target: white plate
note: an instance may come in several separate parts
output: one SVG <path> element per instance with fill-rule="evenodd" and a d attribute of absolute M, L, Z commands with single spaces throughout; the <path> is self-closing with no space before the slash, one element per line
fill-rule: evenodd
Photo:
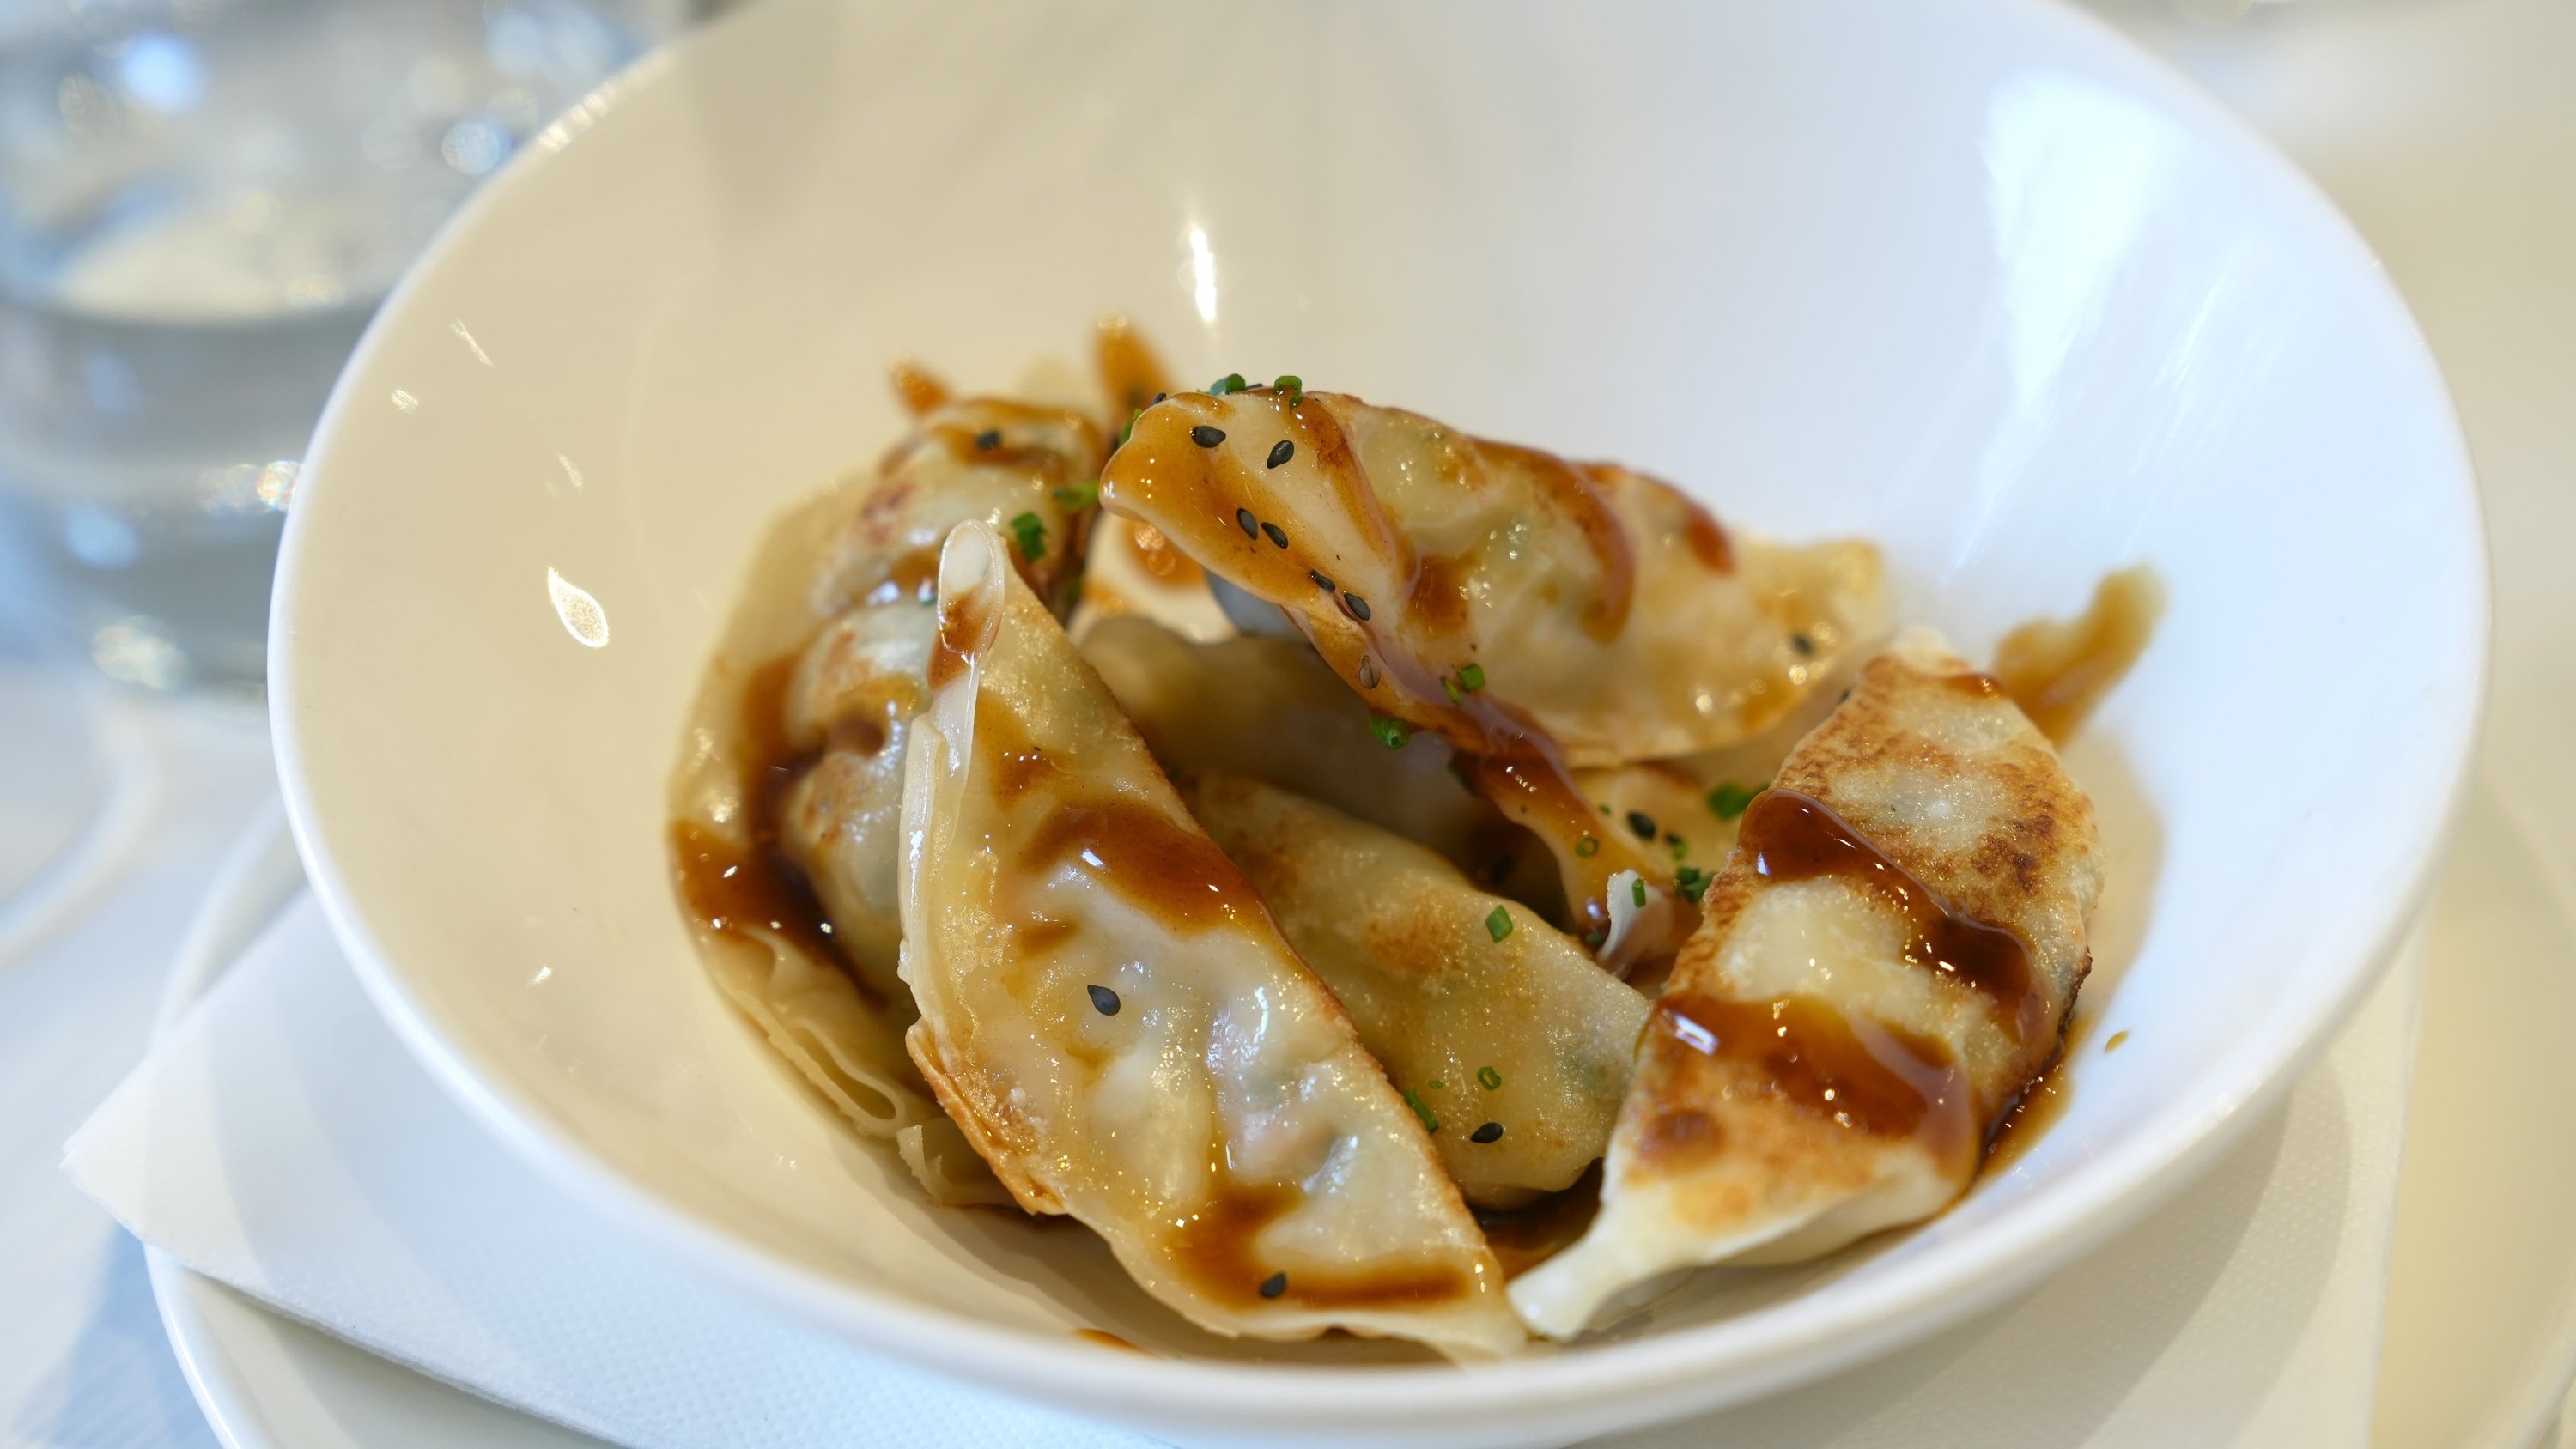
<path fill-rule="evenodd" d="M 2576 1017 L 2576 910 L 2532 863 L 2528 835 L 2484 792 L 2473 802 L 2433 905 L 2394 1259 L 2400 1265 L 2380 1386 L 2383 1425 L 2402 1406 L 2410 1426 L 2466 1424 L 2445 1405 L 2477 1405 L 2475 1430 L 2466 1438 L 2384 1437 L 2379 1449 L 2529 1449 L 2576 1365 L 2576 1306 L 2554 1287 L 2576 1280 L 2576 1221 L 2551 1208 L 2576 1199 L 2576 1163 L 2565 1153 L 2520 1151 L 2523 1141 L 2576 1141 L 2576 1061 L 2556 1049 L 2563 1023 Z M 229 1449 L 442 1449 L 466 1443 L 509 1449 L 559 1449 L 596 1442 L 437 1383 L 283 1317 L 154 1253 L 149 1268 L 164 1322 L 196 1398 Z M 203 909 L 164 994 L 165 1025 L 204 992 L 304 882 L 281 822 L 271 819 L 249 833 Z M 2514 1093 L 2525 1109 L 2517 1135 L 2491 1133 L 2490 1062 L 2527 1062 L 2533 1074 Z M 2408 1334 L 2414 1316 L 2466 1329 L 2432 1343 Z M 2499 1209 L 2514 1216 L 2499 1232 Z"/>
<path fill-rule="evenodd" d="M 1990 1304 L 2147 1207 L 2217 1153 L 2354 1005 L 2421 897 L 2464 763 L 2484 650 L 2483 565 L 2465 459 L 2437 379 L 2394 295 L 2338 217 L 2236 122 L 2092 22 L 2023 2 L 1528 6 L 1050 8 L 782 0 L 740 11 L 579 112 L 485 191 L 383 311 L 316 437 L 281 565 L 272 678 L 283 784 L 316 888 L 377 1002 L 442 1083 L 540 1170 L 709 1271 L 875 1349 L 1078 1411 L 1205 1437 L 1270 1424 L 1369 1442 L 1568 1437 L 1703 1408 L 1848 1364 Z M 2090 1006 L 2131 1045 L 2084 1062 L 2064 1128 L 1936 1222 L 1792 1275 L 1707 1275 L 1638 1330 L 1491 1370 L 1318 1366 L 1349 1346 L 1220 1345 L 1141 1297 L 1087 1236 L 927 1208 L 888 1155 L 861 1152 L 721 1003 L 690 948 L 669 888 L 661 806 L 681 718 L 754 537 L 777 507 L 875 453 L 899 424 L 870 380 L 899 352 L 993 386 L 1110 303 L 1132 309 L 1191 377 L 1290 370 L 1521 440 L 1632 460 L 1698 487 L 1731 519 L 1774 532 L 1862 531 L 1886 543 L 1906 606 L 1981 653 L 2017 618 L 2071 608 L 2102 570 L 2145 557 L 2166 574 L 2174 608 L 2154 648 L 2071 756 L 2113 838 Z M 1104 1355 L 1072 1340 L 1102 1326 L 1165 1356 Z"/>

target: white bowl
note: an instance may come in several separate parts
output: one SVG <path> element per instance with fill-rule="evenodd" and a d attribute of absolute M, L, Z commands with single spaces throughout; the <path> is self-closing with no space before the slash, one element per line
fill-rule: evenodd
<path fill-rule="evenodd" d="M 2210 1157 L 2323 1042 L 2412 915 L 2452 810 L 2481 688 L 2485 572 L 2467 462 L 2432 363 L 2374 262 L 2312 189 L 2233 121 L 2086 18 L 2018 0 L 1933 3 L 1065 7 L 770 0 L 717 25 L 586 103 L 485 191 L 387 306 L 333 401 L 293 506 L 271 664 L 281 768 L 313 879 L 377 1000 L 442 1082 L 567 1187 L 724 1277 L 883 1350 L 1021 1394 L 1181 1436 L 1471 1444 L 1557 1441 L 1753 1395 L 1928 1333 L 2015 1289 L 2137 1213 Z M 881 369 L 910 353 L 969 385 L 998 386 L 1109 307 L 1128 308 L 1189 377 L 1286 371 L 1513 439 L 1638 464 L 1695 488 L 1729 520 L 1791 536 L 1863 532 L 1888 547 L 1905 610 L 1981 652 L 2013 621 L 2076 608 L 2102 570 L 2149 559 L 2172 597 L 2163 632 L 2070 755 L 2105 815 L 2114 861 L 2069 1111 L 2036 1146 L 1939 1220 L 1806 1270 L 1709 1274 L 1641 1326 L 1491 1371 L 1385 1363 L 1365 1345 L 1223 1345 L 1137 1295 L 1086 1233 L 922 1205 L 893 1160 L 851 1140 L 719 1001 L 683 931 L 664 859 L 664 791 L 685 710 L 757 535 L 778 509 L 875 455 L 900 427 Z M 1110 1353 L 1070 1335 L 1105 1327 L 1164 1355 Z"/>

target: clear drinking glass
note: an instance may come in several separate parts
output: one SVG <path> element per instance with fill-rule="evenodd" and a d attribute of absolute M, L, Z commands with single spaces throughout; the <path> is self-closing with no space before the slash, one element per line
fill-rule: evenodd
<path fill-rule="evenodd" d="M 302 450 L 332 381 L 384 292 L 467 192 L 523 141 L 685 17 L 688 0 L 78 0 L 0 10 L 0 519 L 40 577 L 35 592 L 52 629 L 112 677 L 158 690 L 193 685 L 255 689 L 261 677 L 269 581 Z"/>

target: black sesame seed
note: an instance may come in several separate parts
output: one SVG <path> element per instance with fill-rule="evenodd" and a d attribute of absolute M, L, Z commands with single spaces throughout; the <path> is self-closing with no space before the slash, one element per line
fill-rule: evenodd
<path fill-rule="evenodd" d="M 1275 546 L 1285 549 L 1288 545 L 1288 538 L 1284 530 L 1274 523 L 1265 522 L 1260 525 L 1261 531 Z"/>
<path fill-rule="evenodd" d="M 1335 587 L 1333 580 L 1319 570 L 1310 570 L 1310 579 L 1322 589 L 1328 592 L 1333 591 Z"/>
<path fill-rule="evenodd" d="M 1277 1299 L 1285 1293 L 1287 1286 L 1287 1278 L 1285 1272 L 1279 1272 L 1262 1281 L 1257 1290 L 1263 1299 Z"/>
<path fill-rule="evenodd" d="M 1155 395 L 1154 403 L 1159 404 L 1165 401 L 1169 393 L 1159 392 Z"/>
<path fill-rule="evenodd" d="M 979 451 L 991 451 L 999 447 L 1001 440 L 1001 435 L 998 429 L 984 431 L 975 435 L 974 443 Z"/>
<path fill-rule="evenodd" d="M 1239 526 L 1248 537 L 1258 536 L 1257 520 L 1252 512 L 1247 508 L 1239 508 L 1236 515 L 1236 520 Z"/>
<path fill-rule="evenodd" d="M 1481 1144 L 1488 1144 L 1498 1140 L 1503 1134 L 1503 1129 L 1500 1123 L 1489 1121 L 1479 1126 L 1470 1136 L 1470 1141 Z"/>
<path fill-rule="evenodd" d="M 1803 657 L 1813 657 L 1815 650 L 1814 642 L 1804 633 L 1792 633 L 1790 640 L 1793 648 Z"/>
<path fill-rule="evenodd" d="M 1371 613 L 1369 606 L 1365 600 L 1354 593 L 1345 592 L 1342 597 L 1347 608 L 1359 620 L 1364 622 L 1370 619 Z"/>
<path fill-rule="evenodd" d="M 1582 939 L 1586 946 L 1597 950 L 1606 942 L 1607 936 L 1606 930 L 1598 929 L 1585 933 Z"/>
<path fill-rule="evenodd" d="M 1633 832 L 1642 840 L 1652 841 L 1657 833 L 1656 823 L 1650 816 L 1640 811 L 1629 811 L 1626 816 L 1627 823 Z"/>
<path fill-rule="evenodd" d="M 1104 1016 L 1113 1016 L 1117 1014 L 1120 1008 L 1120 999 L 1115 991 L 1105 986 L 1094 984 L 1086 988 L 1092 1005 Z"/>
<path fill-rule="evenodd" d="M 1287 463 L 1294 456 L 1294 441 L 1283 439 L 1275 445 L 1268 455 L 1266 466 L 1274 469 Z"/>
<path fill-rule="evenodd" d="M 1192 428 L 1190 436 L 1195 443 L 1204 448 L 1214 448 L 1225 441 L 1226 434 L 1216 427 L 1202 424 Z"/>

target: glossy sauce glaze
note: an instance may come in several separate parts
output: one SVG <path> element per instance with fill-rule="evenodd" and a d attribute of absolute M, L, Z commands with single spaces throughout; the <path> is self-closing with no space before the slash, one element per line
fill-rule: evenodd
<path fill-rule="evenodd" d="M 2073 1089 L 2068 1067 L 2090 1022 L 2072 1022 L 2057 1054 L 2002 1115 L 1987 1135 L 1981 1171 L 1996 1172 L 2004 1171 L 2052 1128 L 2072 1102 Z"/>
<path fill-rule="evenodd" d="M 1171 1225 L 1168 1240 L 1173 1265 L 1199 1294 L 1230 1309 L 1247 1310 L 1268 1302 L 1321 1310 L 1423 1308 L 1460 1300 L 1476 1292 L 1475 1275 L 1457 1264 L 1387 1262 L 1360 1269 L 1313 1266 L 1290 1271 L 1275 1268 L 1257 1256 L 1255 1242 L 1263 1230 L 1301 1205 L 1305 1192 L 1294 1184 L 1245 1184 L 1233 1178 L 1220 1159 L 1211 1165 L 1214 1190 L 1199 1210 Z"/>
<path fill-rule="evenodd" d="M 2148 645 L 2165 606 L 2161 582 L 2150 566 L 2140 565 L 2106 575 L 2098 584 L 2086 612 L 2072 621 L 2035 621 L 2016 628 L 1998 646 L 1993 674 L 2033 723 L 2053 742 L 2063 743 L 2130 670 Z"/>
<path fill-rule="evenodd" d="M 1570 1186 L 1524 1207 L 1478 1215 L 1478 1222 L 1507 1279 L 1532 1269 L 1580 1239 L 1591 1225 L 1600 1208 L 1603 1169 L 1597 1160 Z"/>
<path fill-rule="evenodd" d="M 1113 425 L 1121 423 L 1173 390 L 1167 369 L 1123 315 L 1112 312 L 1102 317 L 1095 332 L 1095 368 L 1103 389 L 1112 404 Z"/>
<path fill-rule="evenodd" d="M 1104 1330 L 1086 1327 L 1073 1330 L 1073 1336 L 1077 1339 L 1097 1346 L 1150 1357 L 1154 1355 L 1149 1351 L 1117 1335 Z"/>
<path fill-rule="evenodd" d="M 1660 940 L 1618 943 L 1631 959 L 1664 955 L 1695 927 L 1697 910 L 1672 893 L 1670 861 L 1600 829 L 1558 742 L 1534 721 L 1484 690 L 1453 690 L 1455 671 L 1472 659 L 1427 659 L 1414 652 L 1397 626 L 1407 620 L 1433 638 L 1454 634 L 1467 624 L 1462 561 L 1419 551 L 1386 511 L 1339 420 L 1320 398 L 1255 387 L 1226 398 L 1221 413 L 1188 393 L 1144 415 L 1117 457 L 1139 460 L 1106 476 L 1103 498 L 1128 513 L 1190 530 L 1179 543 L 1255 596 L 1283 600 L 1315 595 L 1313 606 L 1338 617 L 1346 629 L 1309 632 L 1320 653 L 1375 711 L 1435 730 L 1461 751 L 1460 767 L 1475 788 L 1514 821 L 1546 839 L 1562 868 L 1576 932 L 1598 951 L 1608 947 L 1610 882 L 1622 870 L 1633 870 L 1669 902 Z M 1459 438 L 1453 441 L 1478 465 L 1532 469 L 1547 505 L 1566 514 L 1599 565 L 1597 596 L 1585 607 L 1584 628 L 1606 638 L 1624 623 L 1635 585 L 1634 544 L 1584 472 L 1544 453 Z M 1334 536 L 1312 539 L 1268 520 L 1271 483 L 1257 458 L 1284 443 L 1332 492 L 1331 508 L 1309 507 L 1305 515 Z M 1204 415 L 1241 431 L 1260 425 L 1254 462 L 1198 439 Z"/>
<path fill-rule="evenodd" d="M 1657 1002 L 1654 1027 L 1703 1055 L 1749 1066 L 1777 1093 L 1803 1110 L 1872 1137 L 1915 1139 L 1941 1161 L 1974 1148 L 1978 1139 L 1973 1093 L 1967 1074 L 1944 1043 L 1864 1018 L 1853 1018 L 1822 1002 L 1801 995 L 1764 1002 L 1745 1002 L 1686 992 Z M 1639 1158 L 1650 1162 L 1713 1156 L 1727 1151 L 1716 1121 L 1685 1107 L 1650 1122 L 1638 1140 Z"/>
<path fill-rule="evenodd" d="M 785 733 L 785 699 L 798 658 L 792 653 L 752 671 L 743 688 L 736 745 L 736 772 L 749 842 L 747 848 L 697 821 L 679 820 L 669 827 L 675 874 L 682 900 L 699 925 L 713 933 L 751 940 L 750 928 L 766 928 L 789 941 L 816 961 L 839 967 L 871 1007 L 885 1005 L 883 998 L 849 962 L 808 879 L 786 856 L 780 840 L 780 821 L 786 795 L 817 757 L 817 751 L 795 749 Z"/>
<path fill-rule="evenodd" d="M 1987 997 L 2017 1041 L 2029 1041 L 2048 1027 L 2049 1006 L 2043 986 L 2031 968 L 2028 950 L 2017 934 L 1958 912 L 1945 898 L 1890 859 L 1820 801 L 1795 791 L 1775 787 L 1759 795 L 1747 810 L 1737 845 L 1759 874 L 1779 882 L 1831 877 L 1865 886 L 1900 912 L 1909 926 L 1902 952 L 1909 963 L 1950 976 Z"/>

